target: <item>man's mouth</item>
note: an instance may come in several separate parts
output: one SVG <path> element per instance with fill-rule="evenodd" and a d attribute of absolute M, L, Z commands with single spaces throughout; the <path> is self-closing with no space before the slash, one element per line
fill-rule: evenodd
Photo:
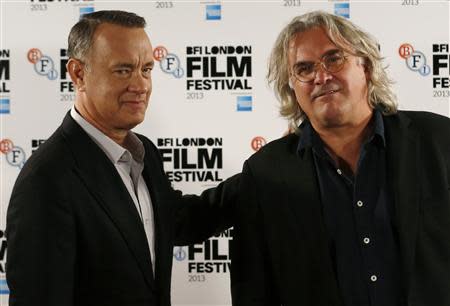
<path fill-rule="evenodd" d="M 319 98 L 319 97 L 327 95 L 331 95 L 339 91 L 339 89 L 332 89 L 334 90 L 329 90 L 318 93 L 318 94 L 313 96 L 313 99 Z"/>

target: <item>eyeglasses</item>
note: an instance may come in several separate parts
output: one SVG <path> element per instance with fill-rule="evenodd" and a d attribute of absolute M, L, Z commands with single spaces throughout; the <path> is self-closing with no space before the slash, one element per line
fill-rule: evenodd
<path fill-rule="evenodd" d="M 291 74 L 300 82 L 310 82 L 315 79 L 319 64 L 326 72 L 335 73 L 340 71 L 343 67 L 345 63 L 348 56 L 345 55 L 344 51 L 338 50 L 330 54 L 326 54 L 322 59 L 316 62 L 300 62 L 295 64 L 292 68 Z"/>

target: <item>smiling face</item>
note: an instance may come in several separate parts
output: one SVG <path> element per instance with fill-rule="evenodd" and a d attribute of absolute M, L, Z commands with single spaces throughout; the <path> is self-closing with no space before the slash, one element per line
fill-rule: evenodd
<path fill-rule="evenodd" d="M 311 82 L 301 82 L 292 76 L 290 78 L 298 103 L 316 130 L 354 125 L 359 123 L 371 115 L 372 111 L 368 103 L 367 75 L 361 58 L 345 53 L 346 59 L 341 69 L 337 72 L 332 73 L 325 71 L 321 65 L 316 65 L 316 74 Z M 311 67 L 311 64 L 328 59 L 341 50 L 330 39 L 323 28 L 316 27 L 294 36 L 289 43 L 288 59 L 289 67 Z"/>
<path fill-rule="evenodd" d="M 131 28 L 105 23 L 98 26 L 92 39 L 92 46 L 87 55 L 84 64 L 79 60 L 79 63 L 82 67 L 76 80 L 76 86 L 81 98 L 77 100 L 76 107 L 85 119 L 109 136 L 122 132 L 127 132 L 143 121 L 152 89 L 151 72 L 154 64 L 151 44 L 148 37 L 143 28 Z M 69 70 L 72 62 L 69 62 Z"/>

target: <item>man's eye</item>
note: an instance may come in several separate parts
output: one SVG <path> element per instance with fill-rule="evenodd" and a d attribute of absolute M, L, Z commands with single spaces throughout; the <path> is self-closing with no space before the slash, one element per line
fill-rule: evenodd
<path fill-rule="evenodd" d="M 126 75 L 130 73 L 130 70 L 126 69 L 119 69 L 114 72 L 120 75 Z"/>
<path fill-rule="evenodd" d="M 313 65 L 301 65 L 297 67 L 296 66 L 296 71 L 295 71 L 297 75 L 302 75 L 306 74 L 311 73 L 313 69 Z"/>
<path fill-rule="evenodd" d="M 325 60 L 326 63 L 328 64 L 332 64 L 339 63 L 342 59 L 343 58 L 339 55 L 334 55 L 327 57 Z"/>
<path fill-rule="evenodd" d="M 144 68 L 143 70 L 143 74 L 146 75 L 150 75 L 153 69 L 154 68 L 149 67 L 148 68 Z"/>

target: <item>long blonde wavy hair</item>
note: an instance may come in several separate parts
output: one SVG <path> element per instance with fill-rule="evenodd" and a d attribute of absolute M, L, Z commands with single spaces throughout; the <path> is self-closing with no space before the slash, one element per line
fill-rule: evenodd
<path fill-rule="evenodd" d="M 368 98 L 369 104 L 372 108 L 379 107 L 386 116 L 397 112 L 397 99 L 391 88 L 392 82 L 388 77 L 382 63 L 383 59 L 379 51 L 379 44 L 371 35 L 365 32 L 349 21 L 341 17 L 337 16 L 321 11 L 314 11 L 296 17 L 281 31 L 275 43 L 270 56 L 267 78 L 269 84 L 273 84 L 274 90 L 277 98 L 280 102 L 280 114 L 289 121 L 291 130 L 296 130 L 300 121 L 304 119 L 305 115 L 298 103 L 294 92 L 289 85 L 289 74 L 288 56 L 289 42 L 293 39 L 296 34 L 307 31 L 315 27 L 322 27 L 326 32 L 330 39 L 335 45 L 344 50 L 351 51 L 351 53 L 362 58 L 369 74 L 368 83 Z"/>

